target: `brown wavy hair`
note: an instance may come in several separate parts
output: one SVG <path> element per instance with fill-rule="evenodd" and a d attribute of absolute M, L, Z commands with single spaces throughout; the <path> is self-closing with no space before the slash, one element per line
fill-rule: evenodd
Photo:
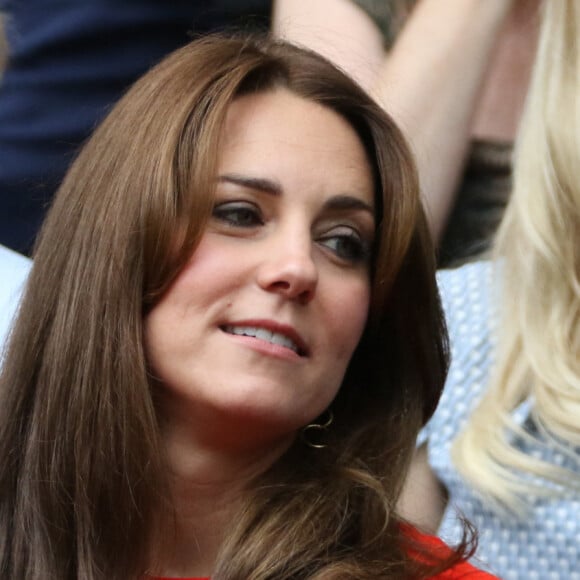
<path fill-rule="evenodd" d="M 155 386 L 149 378 L 143 347 L 143 315 L 158 301 L 194 251 L 212 209 L 220 136 L 229 104 L 240 95 L 282 88 L 338 112 L 355 129 L 366 149 L 375 175 L 378 233 L 372 268 L 372 297 L 367 327 L 332 407 L 335 418 L 324 450 L 311 449 L 299 437 L 289 451 L 257 481 L 226 540 L 213 573 L 216 580 L 379 578 L 423 578 L 463 557 L 461 548 L 442 561 L 427 554 L 411 558 L 408 552 L 420 550 L 402 529 L 395 507 L 419 429 L 437 405 L 447 371 L 447 339 L 434 276 L 434 257 L 419 196 L 417 174 L 407 144 L 391 119 L 349 78 L 315 54 L 273 40 L 219 36 L 199 39 L 166 58 L 128 91 L 82 149 L 59 190 L 36 245 L 33 266 L 0 377 L 0 576 L 7 579 L 138 579 L 155 560 L 155 550 L 171 533 L 171 505 L 155 401 Z"/>

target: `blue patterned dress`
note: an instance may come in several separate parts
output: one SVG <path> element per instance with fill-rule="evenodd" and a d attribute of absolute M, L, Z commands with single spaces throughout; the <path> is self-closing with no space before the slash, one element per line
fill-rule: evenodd
<path fill-rule="evenodd" d="M 421 435 L 422 440 L 428 439 L 428 453 L 429 461 L 437 476 L 449 492 L 449 501 L 439 531 L 440 536 L 451 544 L 460 538 L 461 526 L 456 514 L 461 513 L 478 527 L 480 540 L 475 562 L 506 580 L 580 580 L 580 495 L 571 493 L 561 499 L 530 497 L 531 507 L 524 519 L 499 514 L 482 502 L 453 466 L 450 451 L 452 442 L 466 423 L 488 382 L 493 353 L 492 342 L 493 326 L 497 318 L 492 276 L 492 265 L 488 262 L 477 262 L 455 270 L 441 271 L 439 275 L 440 288 L 449 326 L 453 358 L 447 385 L 437 411 Z M 580 449 L 570 449 L 576 460 L 564 454 L 553 445 L 542 445 L 530 415 L 531 403 L 527 401 L 513 413 L 515 420 L 527 430 L 537 436 L 536 441 L 515 440 L 515 445 L 529 454 L 571 469 L 580 476 Z"/>

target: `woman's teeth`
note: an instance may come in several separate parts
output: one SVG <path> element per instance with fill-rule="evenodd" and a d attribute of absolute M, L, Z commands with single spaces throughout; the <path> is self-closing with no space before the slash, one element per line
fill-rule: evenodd
<path fill-rule="evenodd" d="M 247 326 L 225 326 L 224 330 L 228 333 L 237 335 L 241 335 L 253 337 L 266 341 L 270 343 L 282 346 L 290 349 L 297 353 L 299 350 L 298 346 L 289 338 L 282 334 L 270 331 L 264 328 Z"/>

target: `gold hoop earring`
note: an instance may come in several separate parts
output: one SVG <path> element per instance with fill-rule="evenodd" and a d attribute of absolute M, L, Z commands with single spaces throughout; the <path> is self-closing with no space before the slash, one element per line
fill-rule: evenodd
<path fill-rule="evenodd" d="M 321 435 L 330 427 L 334 419 L 333 413 L 330 409 L 326 411 L 327 416 L 326 420 L 319 423 L 312 423 L 303 427 L 301 434 L 302 439 L 306 445 L 314 449 L 322 449 L 327 447 L 327 444 L 318 442 L 312 440 L 312 436 Z"/>

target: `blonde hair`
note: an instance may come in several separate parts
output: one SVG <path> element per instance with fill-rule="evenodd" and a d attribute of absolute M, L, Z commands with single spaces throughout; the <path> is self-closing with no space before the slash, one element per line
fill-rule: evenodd
<path fill-rule="evenodd" d="M 530 493 L 549 496 L 569 491 L 580 492 L 578 473 L 527 455 L 514 447 L 510 441 L 515 437 L 534 438 L 556 448 L 578 465 L 580 440 L 580 179 L 580 6 L 576 0 L 544 1 L 538 52 L 515 152 L 513 194 L 496 239 L 496 265 L 501 294 L 495 366 L 490 386 L 465 431 L 454 444 L 453 457 L 460 471 L 478 489 L 502 508 L 522 513 Z M 526 399 L 530 401 L 537 434 L 527 433 L 512 420 L 511 412 Z"/>

